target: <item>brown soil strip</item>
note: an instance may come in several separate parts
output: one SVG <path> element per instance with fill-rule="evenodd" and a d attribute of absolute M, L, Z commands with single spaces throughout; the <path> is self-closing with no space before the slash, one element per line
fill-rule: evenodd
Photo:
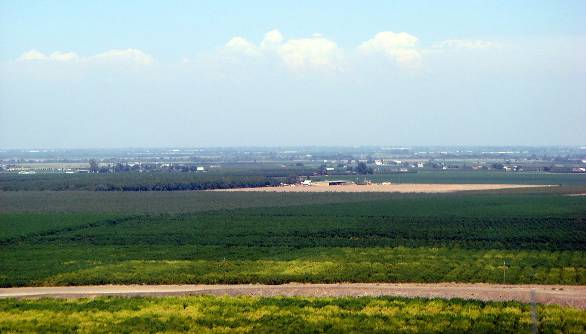
<path fill-rule="evenodd" d="M 494 190 L 505 189 L 531 188 L 542 187 L 550 187 L 547 185 L 527 185 L 505 184 L 409 184 L 405 183 L 389 184 L 379 184 L 359 185 L 355 184 L 343 185 L 334 185 L 330 186 L 325 183 L 319 182 L 310 186 L 295 185 L 289 186 L 267 187 L 245 188 L 241 188 L 214 190 L 212 191 L 245 192 L 386 192 L 409 193 L 442 193 L 462 191 Z"/>
<path fill-rule="evenodd" d="M 407 283 L 350 283 L 328 284 L 311 284 L 291 283 L 282 285 L 262 285 L 258 284 L 240 285 L 115 285 L 93 286 L 39 287 L 0 288 L 0 298 L 37 298 L 46 297 L 69 298 L 77 298 L 103 296 L 164 296 L 189 295 L 272 296 L 340 297 L 347 296 L 386 296 L 440 298 L 448 299 L 455 298 L 489 301 L 507 301 L 512 300 L 524 303 L 529 303 L 531 290 L 535 290 L 537 303 L 558 305 L 586 309 L 586 286 L 538 285 L 520 285 L 476 284 L 444 283 L 429 284 Z"/>

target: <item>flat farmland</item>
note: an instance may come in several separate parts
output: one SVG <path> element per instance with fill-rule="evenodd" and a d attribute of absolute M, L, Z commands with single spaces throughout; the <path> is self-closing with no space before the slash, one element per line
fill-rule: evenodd
<path fill-rule="evenodd" d="M 345 193 L 317 193 L 305 194 L 275 193 L 212 192 L 194 191 L 147 191 L 143 192 L 127 191 L 104 192 L 90 191 L 0 191 L 0 213 L 36 213 L 54 212 L 71 213 L 100 213 L 133 214 L 186 213 L 260 207 L 281 207 L 318 204 L 364 202 L 395 198 L 398 195 L 386 193 L 365 193 L 361 194 Z"/>
<path fill-rule="evenodd" d="M 405 194 L 363 193 L 345 194 L 183 192 L 148 193 L 132 192 L 58 192 L 46 194 L 35 192 L 7 192 L 0 195 L 13 202 L 0 213 L 0 285 L 4 287 L 28 286 L 112 284 L 233 284 L 252 283 L 279 284 L 291 282 L 325 283 L 346 282 L 468 282 L 582 285 L 586 283 L 586 228 L 585 223 L 586 197 L 544 193 Z"/>
<path fill-rule="evenodd" d="M 146 191 L 0 191 L 0 287 L 5 291 L 78 291 L 80 299 L 0 299 L 0 332 L 117 332 L 133 331 L 146 332 L 183 331 L 206 332 L 294 332 L 305 331 L 360 332 L 530 332 L 532 315 L 529 290 L 537 290 L 536 320 L 539 332 L 583 333 L 586 328 L 583 291 L 586 280 L 586 196 L 565 196 L 584 192 L 584 185 L 576 184 L 551 187 L 530 187 L 439 193 L 342 192 Z M 96 291 L 114 291 L 118 288 L 123 296 L 100 297 Z M 27 188 L 39 188 L 27 178 Z M 178 296 L 187 293 L 205 296 Z"/>

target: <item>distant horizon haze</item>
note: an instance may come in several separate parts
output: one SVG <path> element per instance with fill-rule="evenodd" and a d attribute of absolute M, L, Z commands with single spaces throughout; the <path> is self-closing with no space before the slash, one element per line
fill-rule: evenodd
<path fill-rule="evenodd" d="M 109 147 L 20 147 L 12 148 L 0 147 L 0 152 L 15 151 L 26 151 L 30 153 L 38 153 L 54 151 L 106 151 L 111 150 L 115 151 L 134 150 L 138 151 L 143 150 L 163 151 L 165 150 L 172 151 L 207 150 L 211 151 L 216 150 L 237 150 L 260 149 L 273 150 L 277 149 L 286 150 L 309 150 L 313 149 L 320 150 L 334 150 L 338 149 L 347 150 L 372 149 L 383 150 L 402 150 L 429 149 L 438 150 L 442 149 L 459 150 L 497 149 L 504 150 L 517 149 L 521 150 L 526 149 L 562 149 L 564 148 L 582 150 L 586 153 L 586 145 L 400 145 L 396 146 L 384 145 L 262 145 L 244 146 L 230 145 L 228 146 L 165 146 Z"/>

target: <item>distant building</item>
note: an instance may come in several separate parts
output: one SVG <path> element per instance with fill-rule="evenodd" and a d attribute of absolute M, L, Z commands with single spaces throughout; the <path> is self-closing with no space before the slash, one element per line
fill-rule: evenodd
<path fill-rule="evenodd" d="M 204 166 L 197 166 L 196 169 L 196 171 L 200 172 L 204 172 L 205 170 Z"/>
<path fill-rule="evenodd" d="M 344 180 L 330 180 L 332 181 L 328 181 L 328 185 L 330 186 L 343 185 L 349 185 L 354 183 L 355 182 Z"/>

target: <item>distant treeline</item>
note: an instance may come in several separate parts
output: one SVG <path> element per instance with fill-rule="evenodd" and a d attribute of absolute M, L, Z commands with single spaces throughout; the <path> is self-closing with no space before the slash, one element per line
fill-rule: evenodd
<path fill-rule="evenodd" d="M 0 174 L 0 191 L 22 191 L 43 190 L 58 191 L 75 190 L 98 191 L 171 191 L 225 189 L 247 187 L 276 186 L 287 179 L 280 177 L 254 176 L 238 176 L 230 175 L 226 176 L 216 175 L 173 173 L 126 173 L 122 174 L 42 174 L 28 175 Z"/>

